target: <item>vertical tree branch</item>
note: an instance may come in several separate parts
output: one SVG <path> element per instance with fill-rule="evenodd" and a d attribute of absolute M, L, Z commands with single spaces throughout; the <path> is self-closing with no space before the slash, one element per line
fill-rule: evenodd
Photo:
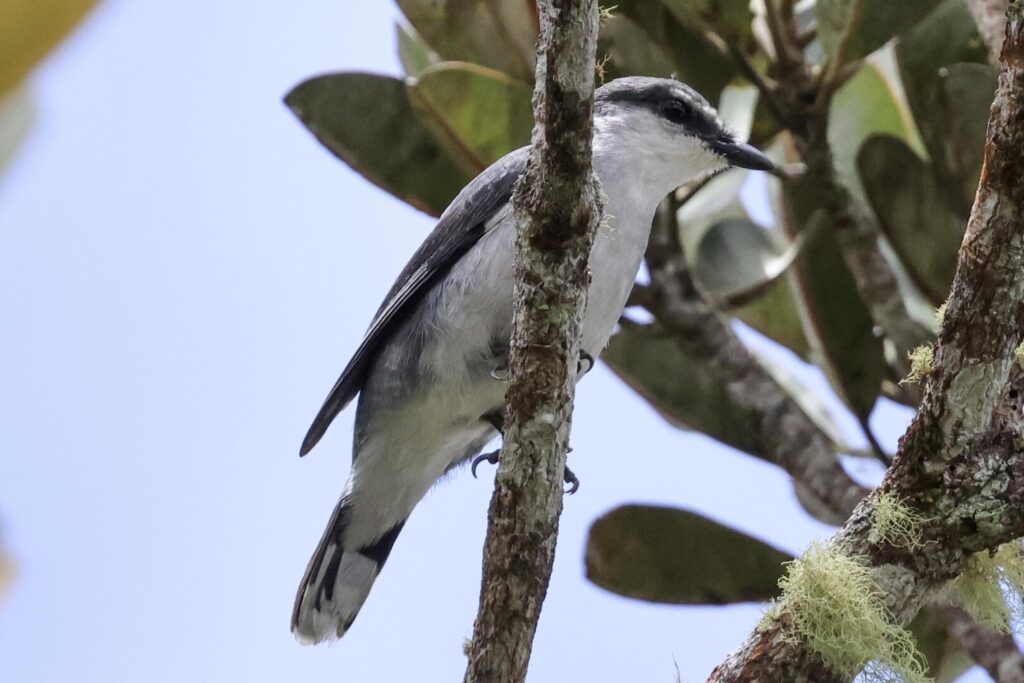
<path fill-rule="evenodd" d="M 505 438 L 490 509 L 479 610 L 469 651 L 465 682 L 519 682 L 525 679 L 532 643 L 553 562 L 579 351 L 580 326 L 589 280 L 588 259 L 601 212 L 591 161 L 594 73 L 598 19 L 598 0 L 543 0 L 539 3 L 541 20 L 534 99 L 535 126 L 528 166 L 511 200 L 519 226 L 516 248 L 514 304 L 515 310 L 510 359 L 511 379 L 507 394 Z"/>

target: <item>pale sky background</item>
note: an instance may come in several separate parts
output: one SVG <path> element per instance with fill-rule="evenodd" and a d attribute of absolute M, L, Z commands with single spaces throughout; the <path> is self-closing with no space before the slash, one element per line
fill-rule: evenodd
<path fill-rule="evenodd" d="M 0 609 L 0 679 L 6 683 L 154 681 L 457 681 L 465 670 L 462 648 L 475 616 L 490 475 L 478 481 L 461 471 L 417 508 L 350 634 L 332 647 L 300 648 L 287 629 L 294 591 L 347 475 L 353 410 L 345 411 L 313 454 L 300 462 L 296 452 L 306 428 L 400 268 L 432 225 L 430 220 L 362 180 L 318 144 L 279 101 L 292 85 L 319 72 L 348 69 L 398 74 L 391 3 L 332 0 L 280 2 L 106 1 L 35 76 L 31 87 L 39 112 L 36 128 L 0 182 L 0 510 L 4 542 L 18 560 L 19 577 Z M 589 522 L 622 502 L 648 502 L 693 508 L 795 553 L 831 531 L 800 510 L 783 471 L 693 434 L 672 429 L 600 364 L 579 389 L 570 460 L 583 485 L 566 503 L 555 569 L 531 664 L 530 681 L 673 681 L 675 660 L 685 681 L 701 681 L 759 620 L 761 607 L 689 608 L 656 606 L 620 598 L 590 585 L 583 577 L 583 549 Z M 903 430 L 908 411 L 886 408 L 874 423 L 889 446 Z M 876 465 L 854 463 L 858 476 L 878 478 Z M 822 380 L 788 358 L 791 368 L 820 387 Z"/>

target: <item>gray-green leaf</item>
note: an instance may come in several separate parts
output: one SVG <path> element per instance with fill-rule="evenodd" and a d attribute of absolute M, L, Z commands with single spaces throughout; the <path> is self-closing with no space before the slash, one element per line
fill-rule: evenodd
<path fill-rule="evenodd" d="M 823 47 L 830 58 L 835 59 L 842 48 L 844 63 L 863 58 L 886 43 L 890 39 L 912 27 L 937 6 L 939 0 L 817 0 L 816 9 L 818 24 L 818 33 Z"/>
<path fill-rule="evenodd" d="M 952 65 L 966 62 L 987 64 L 988 55 L 971 14 L 963 0 L 944 0 L 939 7 L 912 29 L 906 32 L 896 43 L 896 57 L 907 100 L 949 206 L 965 220 L 971 211 L 976 185 L 967 188 L 958 170 L 957 154 L 951 143 L 951 126 L 946 86 L 942 74 Z M 969 107 L 973 115 L 975 105 L 969 102 L 955 104 Z M 987 112 L 979 120 L 987 120 Z"/>
<path fill-rule="evenodd" d="M 534 75 L 535 43 L 539 26 L 536 6 L 534 0 L 396 0 L 401 10 L 426 43 L 445 59 L 475 63 L 505 72 L 527 83 L 532 83 Z"/>
<path fill-rule="evenodd" d="M 331 152 L 373 183 L 415 207 L 435 216 L 439 215 L 472 176 L 456 166 L 423 125 L 410 105 L 405 84 L 397 79 L 365 73 L 336 73 L 312 78 L 296 86 L 285 98 L 287 105 Z"/>
<path fill-rule="evenodd" d="M 964 222 L 947 207 L 931 170 L 911 149 L 898 139 L 887 136 L 875 136 L 868 139 L 857 156 L 860 172 L 869 200 L 883 231 L 918 288 L 937 306 L 946 298 L 955 270 L 957 257 L 964 230 Z"/>
<path fill-rule="evenodd" d="M 754 538 L 689 511 L 663 507 L 630 505 L 618 508 L 598 519 L 591 527 L 586 553 L 587 578 L 602 588 L 631 598 L 671 604 L 724 604 L 767 600 L 779 595 L 778 580 L 783 574 L 783 563 L 793 559 L 790 555 Z"/>
<path fill-rule="evenodd" d="M 470 173 L 478 173 L 508 152 L 529 143 L 533 121 L 531 100 L 532 92 L 529 86 L 501 72 L 477 65 L 459 62 L 447 62 L 426 69 L 418 79 L 410 81 L 410 97 L 414 106 L 422 115 L 422 119 L 445 149 Z"/>

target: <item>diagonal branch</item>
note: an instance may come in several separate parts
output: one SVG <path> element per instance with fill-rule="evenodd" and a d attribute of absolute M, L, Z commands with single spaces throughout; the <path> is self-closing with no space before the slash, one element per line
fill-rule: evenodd
<path fill-rule="evenodd" d="M 513 331 L 510 356 L 511 379 L 506 397 L 505 437 L 490 509 L 479 610 L 468 652 L 467 683 L 517 683 L 525 679 L 532 643 L 551 573 L 562 498 L 562 486 L 578 362 L 580 325 L 589 280 L 588 259 L 601 212 L 591 160 L 594 75 L 598 14 L 598 0 L 544 0 L 539 3 L 541 21 L 534 101 L 535 130 L 527 169 L 517 185 L 512 203 L 519 226 L 516 243 Z"/>
<path fill-rule="evenodd" d="M 1019 181 L 1024 167 L 1024 0 L 1014 0 L 1009 10 L 1006 39 L 1001 52 L 1002 68 L 989 122 L 984 169 L 963 244 L 932 370 L 926 376 L 921 408 L 901 443 L 894 463 L 880 489 L 864 500 L 828 546 L 829 552 L 864 563 L 885 609 L 895 623 L 903 626 L 951 579 L 959 575 L 972 555 L 1024 536 L 1024 451 L 1024 373 L 1014 364 L 1014 352 L 1024 335 L 1024 185 Z M 786 602 L 743 643 L 709 678 L 717 683 L 748 681 L 824 682 L 845 680 L 796 632 L 791 611 Z M 872 536 L 876 507 L 881 495 L 895 496 L 921 514 L 923 543 L 919 548 L 898 548 Z"/>
<path fill-rule="evenodd" d="M 951 635 L 979 666 L 985 669 L 995 683 L 1024 683 L 1024 657 L 1011 634 L 998 632 L 988 626 L 981 624 L 960 608 L 949 606 L 939 610 L 949 623 L 948 630 Z"/>
<path fill-rule="evenodd" d="M 678 234 L 674 199 L 669 198 L 659 211 L 653 228 L 647 255 L 651 284 L 644 292 L 642 302 L 658 321 L 693 358 L 718 367 L 724 377 L 732 399 L 756 417 L 756 429 L 765 454 L 794 478 L 799 487 L 825 507 L 829 523 L 838 523 L 847 518 L 868 490 L 851 479 L 839 462 L 832 442 L 804 412 L 799 405 L 760 364 L 721 316 L 703 300 L 689 273 Z"/>

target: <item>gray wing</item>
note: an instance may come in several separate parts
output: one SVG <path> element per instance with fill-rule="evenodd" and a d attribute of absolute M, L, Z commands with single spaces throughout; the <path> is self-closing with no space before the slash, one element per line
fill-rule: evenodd
<path fill-rule="evenodd" d="M 515 182 L 525 169 L 529 149 L 524 147 L 505 155 L 485 170 L 466 186 L 451 203 L 432 232 L 403 269 L 378 310 L 360 345 L 330 392 L 303 440 L 299 456 L 309 452 L 319 441 L 333 420 L 361 390 L 376 354 L 424 296 L 483 235 L 486 221 L 509 201 Z"/>

